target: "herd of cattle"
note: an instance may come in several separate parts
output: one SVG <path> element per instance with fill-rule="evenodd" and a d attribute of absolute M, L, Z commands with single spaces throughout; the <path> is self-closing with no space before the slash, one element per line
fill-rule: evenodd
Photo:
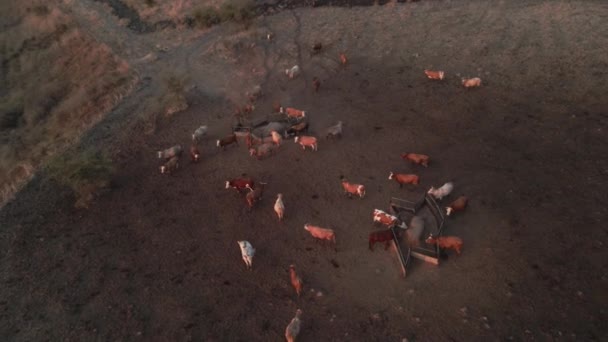
<path fill-rule="evenodd" d="M 215 145 L 222 149 L 233 144 L 239 146 L 239 137 L 244 138 L 249 150 L 249 155 L 259 159 L 271 155 L 281 146 L 283 139 L 294 136 L 294 142 L 300 144 L 304 150 L 309 147 L 316 152 L 318 148 L 318 137 L 301 134 L 308 131 L 306 112 L 290 107 L 285 108 L 276 103 L 273 106 L 273 111 L 285 115 L 287 119 L 296 119 L 295 123 L 284 126 L 269 126 L 270 130 L 258 136 L 249 131 L 239 136 L 235 132 L 216 141 Z M 391 227 L 402 228 L 394 231 L 405 231 L 408 239 L 418 243 L 424 226 L 423 219 L 415 215 L 407 224 L 396 217 L 376 208 L 373 212 L 373 222 L 381 224 L 389 228 L 370 233 L 368 239 L 369 249 L 373 251 L 373 245 L 377 242 L 386 243 L 386 250 L 394 237 Z M 245 195 L 246 203 L 250 210 L 261 200 L 265 183 L 256 181 L 250 177 L 243 176 L 226 181 L 225 185 L 226 189 L 232 188 Z M 179 168 L 179 160 L 184 150 L 180 144 L 158 152 L 158 158 L 165 162 L 160 168 L 161 174 L 171 174 Z M 460 238 L 452 236 L 435 236 L 431 234 L 424 242 L 430 245 L 436 245 L 441 249 L 453 249 L 460 255 L 463 243 Z M 199 161 L 201 155 L 198 145 L 207 134 L 208 128 L 206 124 L 193 131 L 189 152 L 191 162 L 195 163 Z M 304 227 L 314 239 L 327 241 L 336 248 L 336 236 L 334 230 L 313 225 L 306 223 Z M 241 251 L 242 258 L 248 270 L 252 269 L 253 258 L 256 250 L 249 241 L 241 240 L 237 242 Z M 284 332 L 287 341 L 294 341 L 300 330 L 302 312 L 299 308 Z M 414 186 L 419 184 L 419 176 L 415 174 L 406 174 L 390 172 L 388 179 L 396 182 L 402 187 L 409 184 Z M 366 193 L 364 185 L 351 183 L 342 177 L 341 183 L 344 191 L 349 197 L 356 196 L 362 199 Z M 428 155 L 413 153 L 401 153 L 401 159 L 426 168 L 431 160 Z M 451 193 L 454 187 L 451 181 L 438 188 L 431 187 L 427 192 L 437 200 L 440 200 Z M 460 196 L 445 208 L 448 217 L 454 212 L 463 211 L 467 207 L 468 199 L 464 196 Z M 257 86 L 254 91 L 246 94 L 250 101 L 243 109 L 237 109 L 237 113 L 251 112 L 255 109 L 254 102 L 261 93 L 261 88 Z M 291 283 L 299 298 L 302 291 L 302 281 L 293 264 L 289 269 Z M 285 208 L 282 194 L 277 194 L 273 208 L 280 222 L 284 219 Z M 336 125 L 326 128 L 326 138 L 342 138 L 343 124 L 340 120 Z M 434 80 L 443 80 L 445 75 L 443 71 L 423 70 L 427 77 Z M 480 86 L 482 81 L 478 78 L 462 79 L 462 85 L 467 88 Z M 301 71 L 298 65 L 284 71 L 290 80 L 299 76 Z M 312 83 L 314 92 L 319 91 L 320 81 L 316 76 Z M 348 63 L 345 54 L 340 53 L 339 62 L 344 67 Z"/>

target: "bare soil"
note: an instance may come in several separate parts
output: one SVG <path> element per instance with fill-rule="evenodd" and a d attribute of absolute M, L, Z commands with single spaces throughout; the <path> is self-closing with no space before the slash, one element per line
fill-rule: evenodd
<path fill-rule="evenodd" d="M 89 29 L 136 68 L 143 84 L 82 140 L 82 144 L 109 147 L 119 170 L 111 190 L 99 197 L 88 211 L 74 210 L 69 192 L 39 175 L 0 213 L 0 336 L 3 341 L 73 340 L 226 341 L 279 341 L 297 308 L 303 309 L 301 341 L 380 341 L 597 340 L 606 340 L 608 292 L 606 208 L 608 188 L 607 129 L 608 7 L 600 1 L 435 1 L 348 8 L 300 8 L 258 18 L 247 32 L 226 24 L 204 32 L 167 29 L 140 36 L 119 25 L 110 9 L 90 0 L 73 4 L 75 13 L 86 8 L 104 17 Z M 405 279 L 401 278 L 395 255 L 378 245 L 372 253 L 366 247 L 373 208 L 386 210 L 390 196 L 406 197 L 453 180 L 455 192 L 441 202 L 445 205 L 463 193 L 471 199 L 467 211 L 448 219 L 446 233 L 464 239 L 463 255 L 449 254 L 438 267 L 414 260 Z M 285 141 L 277 155 L 261 161 L 249 157 L 243 144 L 219 152 L 214 140 L 231 132 L 233 106 L 245 103 L 244 91 L 260 83 L 266 95 L 257 102 L 254 117 L 268 114 L 273 101 L 308 111 L 312 134 L 321 137 L 325 128 L 341 119 L 346 125 L 343 139 L 335 141 L 320 140 L 318 152 L 304 151 L 292 141 Z M 160 88 L 159 74 L 164 71 L 187 72 L 195 88 L 188 93 L 190 109 L 163 121 L 154 134 L 147 134 L 131 114 Z M 155 151 L 179 143 L 188 145 L 191 132 L 201 124 L 209 124 L 209 136 L 202 144 L 202 163 L 191 164 L 183 157 L 181 170 L 171 176 L 160 175 Z M 224 188 L 224 181 L 244 174 L 268 183 L 261 203 L 249 213 L 242 196 Z M 317 242 L 302 228 L 307 223 L 334 228 L 337 235 L 337 252 Z M 367 186 L 365 199 L 348 199 L 341 190 L 340 175 Z M 420 174 L 421 185 L 401 188 L 387 177 L 390 171 Z M 249 240 L 257 250 L 251 271 L 246 271 L 236 240 Z M 295 264 L 304 282 L 305 295 L 298 299 L 289 282 L 288 265 Z M 428 169 L 405 163 L 398 155 L 409 151 L 431 155 Z M 279 224 L 272 209 L 276 193 L 284 194 L 286 221 Z M 466 90 L 460 86 L 460 77 L 482 77 L 482 87 Z M 448 77 L 442 82 L 427 80 L 423 69 L 443 69 Z M 288 82 L 283 69 L 298 63 L 304 73 Z M 338 53 L 347 53 L 350 63 L 343 69 L 338 62 Z M 319 93 L 313 93 L 311 81 L 316 75 L 322 82 Z M 321 54 L 309 54 L 314 42 L 323 42 Z M 152 52 L 159 58 L 144 63 L 137 60 Z M 273 41 L 264 40 L 266 31 L 276 33 Z"/>

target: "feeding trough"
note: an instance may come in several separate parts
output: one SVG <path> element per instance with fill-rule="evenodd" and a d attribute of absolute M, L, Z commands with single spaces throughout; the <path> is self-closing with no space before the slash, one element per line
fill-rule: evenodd
<path fill-rule="evenodd" d="M 392 197 L 390 201 L 390 208 L 393 214 L 397 216 L 401 221 L 406 222 L 415 221 L 422 222 L 427 221 L 423 228 L 420 226 L 416 232 L 412 232 L 413 227 L 408 227 L 409 233 L 406 229 L 406 239 L 405 243 L 400 243 L 394 230 L 402 228 L 392 227 L 395 236 L 394 245 L 399 257 L 404 277 L 410 260 L 410 256 L 433 264 L 438 265 L 440 253 L 438 246 L 430 246 L 420 240 L 432 233 L 435 236 L 441 236 L 445 225 L 445 217 L 441 209 L 432 196 L 425 193 L 419 195 L 418 199 L 410 200 Z M 417 239 L 413 242 L 409 239 Z"/>

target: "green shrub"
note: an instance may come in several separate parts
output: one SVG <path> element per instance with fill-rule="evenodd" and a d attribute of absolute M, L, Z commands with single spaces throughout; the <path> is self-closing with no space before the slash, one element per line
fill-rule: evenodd
<path fill-rule="evenodd" d="M 100 190 L 108 187 L 113 173 L 114 169 L 111 159 L 103 153 L 98 151 L 89 150 L 78 154 L 71 153 L 57 157 L 49 163 L 48 168 L 49 177 L 64 185 L 70 187 L 74 192 L 76 196 L 76 201 L 75 206 L 81 208 L 87 208 L 96 193 Z"/>

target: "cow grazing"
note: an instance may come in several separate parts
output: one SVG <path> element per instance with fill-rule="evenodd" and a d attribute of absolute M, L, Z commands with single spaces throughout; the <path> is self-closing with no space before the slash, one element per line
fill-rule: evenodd
<path fill-rule="evenodd" d="M 368 237 L 369 247 L 370 250 L 373 251 L 373 245 L 377 242 L 384 242 L 385 244 L 385 250 L 389 248 L 390 244 L 390 242 L 394 240 L 393 230 L 389 229 L 384 229 L 386 230 L 382 230 L 371 232 Z"/>
<path fill-rule="evenodd" d="M 464 211 L 466 209 L 468 202 L 468 198 L 465 196 L 460 196 L 455 200 L 447 207 L 446 208 L 446 216 L 450 216 L 452 212 Z"/>
<path fill-rule="evenodd" d="M 216 142 L 217 147 L 221 147 L 223 149 L 227 146 L 233 144 L 237 144 L 235 145 L 239 146 L 238 140 L 236 135 L 234 134 L 232 134 L 228 136 L 221 139 L 217 140 L 217 144 Z"/>
<path fill-rule="evenodd" d="M 250 148 L 249 152 L 251 157 L 255 157 L 259 160 L 263 158 L 267 157 L 271 155 L 276 151 L 277 147 L 271 143 L 265 143 L 260 145 L 255 148 Z"/>
<path fill-rule="evenodd" d="M 277 215 L 279 221 L 282 221 L 284 216 L 285 208 L 285 206 L 283 200 L 283 196 L 280 192 L 278 195 L 277 193 L 277 198 L 274 205 L 274 210 Z"/>
<path fill-rule="evenodd" d="M 340 53 L 339 56 L 340 62 L 342 66 L 346 66 L 346 65 L 348 61 L 346 55 L 344 53 Z"/>
<path fill-rule="evenodd" d="M 208 130 L 208 126 L 207 125 L 203 125 L 196 129 L 192 135 L 192 140 L 195 142 L 199 142 L 206 134 Z"/>
<path fill-rule="evenodd" d="M 319 79 L 317 77 L 313 77 L 312 84 L 313 90 L 316 94 L 317 93 L 319 89 L 321 84 Z"/>
<path fill-rule="evenodd" d="M 463 246 L 463 242 L 461 238 L 452 236 L 444 236 L 434 237 L 432 234 L 424 241 L 428 244 L 435 244 L 441 249 L 454 249 L 459 256 L 461 254 L 461 250 Z"/>
<path fill-rule="evenodd" d="M 339 120 L 337 124 L 330 127 L 326 130 L 326 139 L 333 138 L 341 138 L 342 136 L 343 126 L 343 122 Z"/>
<path fill-rule="evenodd" d="M 428 155 L 412 153 L 401 153 L 401 158 L 412 163 L 424 166 L 424 167 L 428 167 L 428 165 L 430 158 Z"/>
<path fill-rule="evenodd" d="M 179 157 L 175 156 L 170 159 L 163 165 L 160 168 L 161 175 L 162 174 L 171 174 L 175 172 L 179 167 L 179 161 L 178 163 Z"/>
<path fill-rule="evenodd" d="M 294 65 L 292 68 L 288 69 L 285 70 L 285 74 L 287 75 L 289 79 L 293 79 L 300 75 L 300 69 L 298 65 Z"/>
<path fill-rule="evenodd" d="M 424 72 L 429 79 L 438 80 L 443 80 L 444 78 L 444 71 L 438 71 L 424 70 Z"/>
<path fill-rule="evenodd" d="M 238 244 L 241 250 L 242 257 L 246 265 L 247 269 L 251 270 L 252 268 L 252 261 L 256 251 L 253 247 L 250 242 L 242 240 L 243 241 L 237 241 Z"/>
<path fill-rule="evenodd" d="M 297 309 L 295 317 L 293 318 L 286 328 L 285 333 L 285 337 L 287 342 L 295 342 L 301 328 L 301 322 L 300 318 L 303 310 Z"/>
<path fill-rule="evenodd" d="M 200 152 L 198 148 L 195 144 L 191 144 L 190 149 L 190 158 L 192 162 L 198 162 L 200 158 Z"/>
<path fill-rule="evenodd" d="M 273 113 L 277 113 L 280 112 L 281 107 L 282 108 L 280 103 L 275 101 L 274 103 L 273 101 L 272 107 Z"/>
<path fill-rule="evenodd" d="M 476 77 L 477 78 L 465 79 L 467 78 L 462 78 L 462 85 L 466 88 L 470 88 L 477 87 L 481 86 L 481 79 Z"/>
<path fill-rule="evenodd" d="M 440 200 L 451 193 L 453 189 L 453 183 L 451 182 L 447 182 L 439 188 L 435 189 L 437 188 L 432 187 L 428 190 L 428 194 L 429 194 L 435 198 L 435 199 Z"/>
<path fill-rule="evenodd" d="M 259 202 L 262 198 L 264 186 L 266 183 L 259 182 L 255 189 L 248 185 L 245 186 L 249 189 L 249 193 L 246 194 L 246 200 L 250 211 L 252 209 L 255 204 L 255 203 Z"/>
<path fill-rule="evenodd" d="M 414 174 L 395 174 L 391 171 L 388 178 L 390 180 L 394 179 L 402 188 L 404 184 L 409 184 L 418 185 L 419 183 L 419 176 L 418 176 Z"/>
<path fill-rule="evenodd" d="M 226 181 L 226 189 L 233 188 L 237 190 L 240 193 L 249 187 L 253 187 L 254 185 L 254 180 L 250 178 L 246 177 L 242 177 Z"/>
<path fill-rule="evenodd" d="M 183 149 L 181 145 L 176 145 L 167 149 L 160 151 L 157 152 L 158 158 L 168 160 L 172 158 L 177 156 L 178 158 L 183 153 Z"/>
<path fill-rule="evenodd" d="M 308 231 L 313 237 L 319 240 L 326 240 L 332 242 L 335 247 L 336 241 L 335 234 L 333 230 L 331 229 L 323 228 L 315 226 L 309 224 L 305 224 L 304 229 Z"/>
<path fill-rule="evenodd" d="M 301 122 L 296 124 L 292 126 L 288 129 L 286 133 L 290 135 L 296 135 L 302 132 L 308 132 L 308 123 L 307 121 L 303 121 Z"/>
<path fill-rule="evenodd" d="M 298 118 L 302 118 L 306 116 L 305 111 L 299 110 L 291 107 L 283 108 L 285 107 L 280 107 L 280 113 L 286 114 L 289 117 Z"/>
<path fill-rule="evenodd" d="M 296 292 L 298 297 L 300 297 L 302 290 L 303 285 L 301 279 L 297 274 L 295 269 L 295 265 L 291 264 L 289 268 L 290 277 L 291 283 L 294 288 Z"/>
<path fill-rule="evenodd" d="M 319 150 L 318 149 L 317 143 L 317 139 L 316 137 L 308 136 L 296 136 L 294 140 L 295 143 L 299 143 L 303 148 L 304 151 L 308 145 L 310 147 L 315 151 Z"/>
<path fill-rule="evenodd" d="M 383 211 L 378 209 L 374 209 L 373 216 L 373 220 L 374 222 L 378 222 L 388 227 L 397 226 L 403 229 L 406 229 L 407 227 L 404 222 L 399 223 L 399 219 L 395 216 L 389 214 Z"/>
<path fill-rule="evenodd" d="M 349 198 L 353 198 L 352 197 L 353 194 L 358 196 L 362 199 L 365 195 L 365 188 L 363 185 L 350 183 L 345 179 L 343 178 L 341 182 L 344 190 L 346 194 L 348 194 Z"/>

